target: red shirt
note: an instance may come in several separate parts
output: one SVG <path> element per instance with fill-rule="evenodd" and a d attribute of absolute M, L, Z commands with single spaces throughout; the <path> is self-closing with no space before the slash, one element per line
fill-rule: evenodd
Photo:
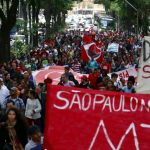
<path fill-rule="evenodd" d="M 97 79 L 100 75 L 100 73 L 98 71 L 97 73 L 93 73 L 89 74 L 89 75 L 88 79 L 90 84 L 91 84 L 94 89 L 98 88 L 96 86 L 98 85 L 96 83 Z"/>
<path fill-rule="evenodd" d="M 111 65 L 112 64 L 106 63 L 104 64 L 103 65 L 102 63 L 101 68 L 106 70 L 107 74 L 110 73 Z"/>

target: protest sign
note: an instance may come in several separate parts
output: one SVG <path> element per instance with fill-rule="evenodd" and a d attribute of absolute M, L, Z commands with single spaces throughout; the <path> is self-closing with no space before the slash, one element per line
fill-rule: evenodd
<path fill-rule="evenodd" d="M 149 150 L 150 146 L 149 138 L 150 132 L 150 119 L 149 115 L 150 109 L 150 95 L 144 94 L 128 94 L 115 92 L 92 90 L 56 86 L 48 86 L 46 110 L 46 122 L 44 138 L 44 149 L 51 150 L 51 149 L 56 150 L 117 150 Z"/>
<path fill-rule="evenodd" d="M 139 66 L 138 79 L 138 83 L 139 83 L 136 90 L 139 93 L 150 93 L 150 37 L 145 37 L 144 40 L 143 44 L 143 48 L 141 54 Z"/>
<path fill-rule="evenodd" d="M 134 67 L 132 67 L 121 71 L 115 72 L 114 73 L 118 74 L 118 80 L 121 78 L 125 79 L 126 83 L 128 80 L 129 75 L 130 76 L 134 76 L 135 77 L 135 81 L 136 81 L 135 85 L 137 85 L 137 69 Z M 111 77 L 111 74 L 113 73 L 109 73 L 108 76 Z"/>
<path fill-rule="evenodd" d="M 115 43 L 112 43 L 108 45 L 107 51 L 110 52 L 114 52 L 118 53 L 119 48 L 119 44 Z"/>

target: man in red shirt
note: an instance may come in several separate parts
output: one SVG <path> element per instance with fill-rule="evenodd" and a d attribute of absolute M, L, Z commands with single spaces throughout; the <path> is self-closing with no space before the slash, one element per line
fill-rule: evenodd
<path fill-rule="evenodd" d="M 98 69 L 94 69 L 94 70 L 91 74 L 90 73 L 88 78 L 90 85 L 90 87 L 94 89 L 98 88 L 97 87 L 97 82 L 96 82 L 100 75 L 100 73 Z"/>
<path fill-rule="evenodd" d="M 111 63 L 108 63 L 106 59 L 104 59 L 101 65 L 101 69 L 107 70 L 106 71 L 107 74 L 110 73 L 111 67 Z"/>

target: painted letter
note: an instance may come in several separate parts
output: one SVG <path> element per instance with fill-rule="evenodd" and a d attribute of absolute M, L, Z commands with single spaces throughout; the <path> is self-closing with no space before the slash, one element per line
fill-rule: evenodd
<path fill-rule="evenodd" d="M 112 112 L 111 104 L 110 100 L 111 102 L 109 95 L 106 99 L 102 109 L 103 112 L 105 108 L 108 107 L 109 111 Z"/>
<path fill-rule="evenodd" d="M 78 105 L 80 111 L 81 109 L 81 104 L 79 95 L 76 93 L 73 95 L 72 101 L 69 107 L 70 110 L 72 108 L 74 104 Z"/>
<path fill-rule="evenodd" d="M 82 97 L 82 110 L 85 111 L 86 111 L 90 108 L 91 104 L 91 95 L 87 93 L 83 95 L 85 96 Z M 85 101 L 87 96 L 87 98 L 88 104 L 86 108 L 85 106 Z"/>
<path fill-rule="evenodd" d="M 138 108 L 138 99 L 135 97 L 131 97 L 130 100 L 130 107 L 131 111 L 136 112 Z M 133 103 L 135 103 L 134 109 L 133 107 Z"/>
<path fill-rule="evenodd" d="M 69 100 L 61 96 L 62 93 L 69 94 L 70 94 L 70 92 L 62 91 L 58 91 L 56 96 L 57 98 L 60 102 L 64 102 L 64 105 L 63 106 L 59 106 L 55 104 L 54 103 L 54 108 L 61 109 L 61 110 L 66 109 L 69 105 Z"/>
<path fill-rule="evenodd" d="M 93 99 L 93 110 L 95 110 L 95 106 L 96 106 L 96 104 L 102 104 L 104 102 L 105 99 L 105 96 L 104 95 L 97 94 L 94 96 L 94 99 Z M 98 99 L 100 97 L 101 99 Z M 98 99 L 98 100 L 97 100 Z"/>

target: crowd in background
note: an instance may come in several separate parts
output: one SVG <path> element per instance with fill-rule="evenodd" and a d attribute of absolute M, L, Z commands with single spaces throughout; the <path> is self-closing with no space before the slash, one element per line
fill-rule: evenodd
<path fill-rule="evenodd" d="M 48 78 L 42 83 L 36 85 L 31 72 L 47 66 L 55 66 L 53 65 L 65 66 L 64 72 L 61 76 L 60 81 L 57 85 L 63 86 L 85 88 L 110 91 L 131 93 L 135 93 L 135 80 L 133 76 L 129 77 L 126 84 L 124 77 L 118 80 L 118 76 L 115 72 L 134 67 L 138 68 L 138 65 L 141 48 L 142 36 L 138 38 L 133 35 L 129 35 L 123 32 L 110 32 L 112 31 L 95 33 L 96 32 L 87 33 L 93 40 L 93 41 L 99 45 L 104 54 L 103 62 L 99 63 L 93 59 L 88 62 L 84 62 L 81 58 L 81 51 L 83 43 L 83 34 L 79 31 L 72 31 L 68 32 L 56 34 L 56 37 L 52 40 L 47 40 L 36 48 L 31 49 L 28 54 L 20 56 L 20 58 L 12 57 L 10 61 L 0 65 L 0 135 L 0 149 L 4 149 L 6 146 L 15 147 L 16 150 L 23 150 L 26 144 L 25 150 L 31 149 L 35 147 L 40 149 L 41 147 L 40 141 L 41 135 L 44 131 L 45 98 L 46 92 L 46 84 L 54 82 Z M 118 53 L 108 52 L 107 51 L 108 44 L 114 42 L 119 43 L 119 49 Z M 74 76 L 70 71 L 71 69 L 79 73 L 90 74 L 81 76 L 81 82 L 77 81 Z M 107 75 L 112 72 L 111 77 Z"/>

